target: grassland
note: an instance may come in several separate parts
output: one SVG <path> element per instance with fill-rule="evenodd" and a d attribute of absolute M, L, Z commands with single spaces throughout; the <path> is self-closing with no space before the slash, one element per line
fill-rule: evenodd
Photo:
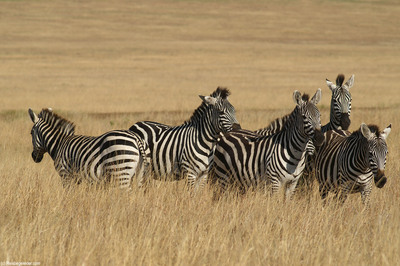
<path fill-rule="evenodd" d="M 399 4 L 395 1 L 156 1 L 44 1 L 0 1 L 0 8 L 0 246 L 0 262 L 39 262 L 43 265 L 290 265 L 396 265 L 400 260 L 400 214 L 399 153 L 400 97 L 398 93 L 400 66 Z M 227 86 L 232 92 L 230 100 L 236 108 L 238 118 L 244 128 L 255 129 L 265 126 L 272 119 L 290 112 L 294 106 L 291 96 L 294 88 L 312 94 L 320 87 L 324 93 L 320 105 L 323 123 L 328 122 L 330 97 L 324 78 L 335 80 L 337 73 L 355 74 L 351 130 L 357 129 L 361 122 L 378 124 L 382 129 L 392 122 L 392 131 L 388 140 L 389 154 L 386 172 L 389 179 L 385 187 L 373 190 L 370 209 L 364 211 L 358 195 L 352 195 L 341 208 L 332 203 L 323 207 L 316 189 L 310 193 L 298 193 L 292 202 L 282 202 L 280 197 L 269 197 L 261 193 L 251 193 L 239 198 L 229 195 L 213 203 L 211 188 L 193 197 L 186 191 L 182 182 L 154 182 L 146 194 L 134 186 L 131 192 L 82 185 L 65 191 L 50 159 L 47 155 L 41 164 L 35 164 L 31 158 L 30 120 L 27 113 L 29 106 L 37 111 L 44 107 L 50 107 L 76 124 L 78 134 L 96 135 L 112 129 L 127 128 L 138 120 L 152 120 L 174 125 L 182 123 L 200 103 L 199 94 L 208 95 L 218 86 Z"/>

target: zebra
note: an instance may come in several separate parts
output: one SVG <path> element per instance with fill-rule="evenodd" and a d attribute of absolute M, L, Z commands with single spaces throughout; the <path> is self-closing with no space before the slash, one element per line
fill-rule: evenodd
<path fill-rule="evenodd" d="M 363 122 L 359 129 L 351 134 L 349 131 L 338 130 L 328 131 L 325 135 L 325 143 L 317 149 L 315 164 L 315 172 L 319 185 L 320 196 L 324 200 L 327 196 L 329 191 L 333 191 L 342 203 L 345 201 L 349 193 L 361 192 L 361 199 L 363 204 L 368 205 L 369 200 L 372 187 L 372 178 L 378 188 L 382 188 L 385 184 L 387 180 L 384 172 L 388 150 L 386 140 L 391 130 L 391 124 L 382 131 L 375 125 L 367 125 Z"/>
<path fill-rule="evenodd" d="M 343 84 L 345 77 L 343 74 L 339 74 L 336 79 L 336 85 L 327 79 L 326 80 L 327 85 L 332 93 L 330 109 L 330 121 L 320 129 L 324 133 L 330 130 L 348 130 L 350 125 L 351 101 L 352 100 L 350 90 L 354 84 L 354 73 L 345 84 Z"/>
<path fill-rule="evenodd" d="M 79 135 L 75 135 L 75 125 L 71 122 L 54 113 L 50 108 L 44 109 L 37 115 L 29 108 L 28 112 L 33 123 L 31 131 L 33 148 L 32 157 L 35 163 L 41 162 L 45 153 L 48 152 L 54 163 L 55 168 L 61 178 L 64 187 L 68 187 L 72 182 L 81 183 L 82 179 L 89 181 L 89 183 L 98 183 L 104 181 L 109 181 L 113 178 L 118 181 L 120 188 L 130 188 L 132 177 L 136 174 L 139 180 L 143 176 L 149 164 L 149 153 L 146 144 L 134 133 L 128 130 L 113 130 L 96 137 Z"/>
<path fill-rule="evenodd" d="M 220 192 L 224 192 L 229 186 L 237 186 L 243 194 L 250 188 L 261 187 L 268 184 L 272 184 L 272 193 L 278 191 L 282 186 L 285 190 L 286 199 L 292 198 L 298 179 L 304 168 L 305 151 L 307 143 L 312 138 L 316 145 L 321 145 L 324 140 L 324 136 L 321 132 L 320 114 L 316 104 L 321 100 L 321 91 L 319 88 L 310 101 L 307 94 L 302 95 L 299 91 L 295 90 L 293 94 L 293 98 L 296 105 L 294 109 L 286 118 L 281 130 L 272 135 L 266 136 L 260 135 L 254 132 L 241 130 L 232 132 L 221 137 L 217 144 L 215 151 L 213 168 L 214 174 L 214 178 L 213 183 L 217 182 Z"/>
<path fill-rule="evenodd" d="M 354 73 L 344 85 L 343 83 L 345 79 L 345 74 L 338 74 L 335 85 L 328 79 L 325 80 L 328 87 L 332 92 L 330 108 L 330 121 L 320 128 L 323 134 L 330 130 L 348 130 L 350 125 L 351 101 L 352 99 L 350 91 L 354 84 Z M 298 186 L 305 184 L 310 188 L 314 179 L 313 175 L 315 155 L 315 147 L 312 141 L 307 144 L 306 163 L 303 174 L 298 183 Z M 288 119 L 288 115 L 270 122 L 272 123 L 264 128 L 255 131 L 257 134 L 269 136 L 281 130 L 286 120 Z"/>
<path fill-rule="evenodd" d="M 336 86 L 330 80 L 326 79 L 327 86 L 332 92 L 330 108 L 330 121 L 321 128 L 322 134 L 330 130 L 348 130 L 350 125 L 351 101 L 352 99 L 350 91 L 354 84 L 354 73 L 345 84 L 343 84 L 345 77 L 343 74 L 338 74 L 336 81 Z M 266 136 L 274 134 L 280 131 L 290 115 L 285 115 L 285 116 L 278 118 L 274 120 L 266 127 L 256 130 L 255 133 Z"/>
<path fill-rule="evenodd" d="M 186 178 L 189 187 L 196 189 L 203 186 L 207 181 L 208 171 L 213 158 L 213 153 L 217 140 L 221 133 L 226 133 L 241 127 L 236 118 L 235 109 L 228 100 L 230 93 L 228 89 L 219 87 L 209 96 L 199 96 L 202 100 L 202 104 L 196 109 L 191 117 L 181 125 L 177 126 L 170 126 L 155 122 L 148 121 L 138 122 L 131 126 L 130 130 L 134 132 L 138 135 L 147 143 L 151 153 L 151 157 L 152 169 L 155 175 L 154 178 L 161 179 L 171 175 L 175 181 Z"/>

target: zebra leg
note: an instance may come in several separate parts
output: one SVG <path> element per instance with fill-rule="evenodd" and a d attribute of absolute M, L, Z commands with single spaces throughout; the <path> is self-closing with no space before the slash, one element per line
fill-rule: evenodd
<path fill-rule="evenodd" d="M 190 188 L 195 192 L 201 191 L 207 182 L 208 171 L 205 171 L 198 175 L 191 173 L 189 173 L 187 174 L 188 186 Z"/>
<path fill-rule="evenodd" d="M 146 189 L 146 188 L 150 182 L 151 178 L 151 165 L 149 161 L 145 159 L 146 160 L 140 160 L 138 164 L 136 172 L 137 184 L 139 188 L 142 188 Z"/>
<path fill-rule="evenodd" d="M 305 167 L 301 176 L 300 177 L 298 183 L 297 181 L 298 186 L 309 192 L 310 191 L 312 191 L 313 187 L 313 183 L 315 179 L 315 175 L 314 171 L 315 167 L 315 154 L 306 154 L 305 163 Z"/>
<path fill-rule="evenodd" d="M 229 186 L 226 179 L 224 178 L 215 178 L 217 179 L 213 180 L 213 198 L 212 196 L 213 201 L 218 201 L 221 197 L 227 190 L 227 189 Z"/>
<path fill-rule="evenodd" d="M 327 195 L 328 197 L 328 189 L 325 185 L 321 184 L 319 187 L 319 191 L 321 198 L 325 203 L 326 200 Z"/>
<path fill-rule="evenodd" d="M 361 191 L 361 199 L 363 204 L 367 207 L 369 206 L 370 196 L 370 194 L 372 190 L 372 178 L 371 181 L 367 183 L 363 189 Z"/>
<path fill-rule="evenodd" d="M 142 140 L 139 136 L 137 136 L 137 140 L 138 148 L 140 152 L 139 160 L 136 172 L 137 182 L 139 188 L 145 187 L 145 189 L 151 179 L 151 156 L 149 148 L 146 142 Z"/>
<path fill-rule="evenodd" d="M 70 188 L 73 183 L 73 177 L 68 175 L 64 175 L 60 177 L 62 178 L 61 179 L 63 188 L 68 189 Z"/>
<path fill-rule="evenodd" d="M 336 200 L 338 201 L 340 205 L 343 205 L 347 198 L 350 191 L 350 189 L 346 186 L 342 186 L 341 189 L 340 189 L 336 192 L 335 199 Z"/>
<path fill-rule="evenodd" d="M 295 192 L 296 187 L 297 185 L 298 179 L 294 179 L 296 180 L 289 181 L 285 184 L 286 190 L 285 192 L 286 200 L 290 200 L 292 199 Z"/>
<path fill-rule="evenodd" d="M 194 188 L 196 181 L 197 177 L 198 176 L 191 173 L 187 173 L 186 175 L 187 179 L 187 184 L 188 188 Z"/>
<path fill-rule="evenodd" d="M 271 182 L 271 195 L 273 195 L 280 191 L 281 185 L 282 185 L 280 181 L 279 180 L 275 180 Z"/>
<path fill-rule="evenodd" d="M 205 173 L 204 171 L 200 177 L 198 177 L 198 179 L 195 189 L 198 190 L 202 190 L 205 186 L 207 183 L 208 177 L 208 173 L 206 170 Z"/>
<path fill-rule="evenodd" d="M 58 172 L 61 178 L 61 180 L 63 188 L 68 189 L 70 188 L 73 183 L 80 184 L 80 180 L 77 176 L 73 174 L 68 172 L 65 168 L 60 168 L 62 169 L 57 169 Z"/>
<path fill-rule="evenodd" d="M 225 192 L 226 191 L 225 187 L 221 184 L 217 184 L 217 185 L 218 186 L 214 187 L 212 199 L 214 201 L 218 201 Z"/>
<path fill-rule="evenodd" d="M 118 180 L 118 184 L 120 189 L 124 189 L 131 190 L 131 186 L 133 175 L 123 174 L 124 175 L 120 175 L 117 177 L 115 178 Z"/>

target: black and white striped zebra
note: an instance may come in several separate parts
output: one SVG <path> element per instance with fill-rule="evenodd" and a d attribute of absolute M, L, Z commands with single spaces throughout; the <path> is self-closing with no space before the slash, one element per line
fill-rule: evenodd
<path fill-rule="evenodd" d="M 368 204 L 372 186 L 373 179 L 377 188 L 382 188 L 385 184 L 387 179 L 384 173 L 388 150 L 386 140 L 391 130 L 391 124 L 381 132 L 376 125 L 367 125 L 362 123 L 360 129 L 352 133 L 342 130 L 328 131 L 325 135 L 325 142 L 322 146 L 317 148 L 315 163 L 315 173 L 319 184 L 319 188 L 322 199 L 325 199 L 329 191 L 334 191 L 341 201 L 345 201 L 349 193 L 355 193 L 360 192 L 363 204 Z"/>
<path fill-rule="evenodd" d="M 345 77 L 343 74 L 339 74 L 336 79 L 336 84 L 333 84 L 330 80 L 326 79 L 327 86 L 332 91 L 330 109 L 330 121 L 321 128 L 322 134 L 330 130 L 346 130 L 350 127 L 351 99 L 352 101 L 350 90 L 354 84 L 354 73 L 345 84 L 343 84 Z M 299 184 L 306 184 L 310 186 L 314 179 L 313 174 L 315 155 L 315 147 L 312 141 L 309 141 L 306 148 L 307 151 L 306 156 L 306 163 L 304 171 Z M 264 128 L 254 131 L 258 134 L 265 135 L 271 135 L 281 130 L 288 116 L 284 116 L 273 121 L 271 124 Z"/>
<path fill-rule="evenodd" d="M 320 114 L 316 104 L 321 100 L 321 91 L 319 88 L 310 101 L 308 95 L 302 95 L 296 90 L 293 95 L 296 106 L 292 113 L 286 117 L 282 129 L 274 134 L 267 136 L 263 136 L 250 131 L 235 131 L 224 135 L 217 143 L 214 156 L 214 173 L 221 192 L 225 191 L 229 186 L 235 186 L 244 192 L 250 188 L 255 188 L 259 186 L 272 185 L 272 192 L 277 192 L 282 186 L 285 190 L 286 198 L 290 198 L 294 192 L 299 177 L 302 173 L 304 168 L 305 151 L 307 143 L 310 139 L 314 140 L 316 144 L 320 145 L 324 140 L 323 134 L 321 133 Z"/>
<path fill-rule="evenodd" d="M 352 100 L 350 90 L 354 84 L 354 73 L 345 84 L 343 84 L 345 77 L 343 74 L 339 74 L 336 79 L 336 85 L 327 79 L 326 80 L 328 86 L 332 92 L 331 102 L 330 107 L 330 121 L 320 129 L 324 133 L 330 130 L 348 130 L 350 125 L 351 101 Z"/>
<path fill-rule="evenodd" d="M 172 174 L 175 180 L 186 178 L 190 187 L 197 187 L 204 184 L 207 179 L 208 171 L 213 158 L 213 153 L 216 141 L 220 134 L 229 132 L 240 127 L 235 114 L 235 110 L 228 100 L 229 92 L 226 88 L 222 88 L 218 87 L 210 96 L 200 96 L 203 102 L 194 112 L 190 119 L 179 126 L 168 126 L 160 123 L 148 121 L 135 123 L 130 129 L 147 142 L 151 153 L 152 164 L 156 179 L 163 179 Z"/>
<path fill-rule="evenodd" d="M 116 180 L 121 188 L 126 188 L 130 186 L 133 177 L 136 173 L 139 181 L 149 163 L 148 153 L 146 154 L 147 146 L 136 134 L 128 130 L 114 130 L 97 137 L 79 135 L 75 135 L 75 125 L 69 121 L 53 113 L 51 109 L 44 109 L 37 115 L 30 109 L 28 110 L 31 119 L 34 124 L 31 131 L 33 147 L 32 158 L 36 163 L 40 163 L 46 151 L 53 160 L 55 168 L 58 173 L 62 178 L 63 185 L 67 186 L 72 182 L 80 183 L 84 179 L 92 183 L 97 183 L 110 180 Z"/>
<path fill-rule="evenodd" d="M 350 124 L 351 102 L 352 98 L 351 96 L 350 89 L 354 84 L 354 75 L 351 76 L 347 82 L 343 84 L 345 77 L 343 74 L 339 74 L 336 79 L 336 85 L 327 79 L 326 80 L 327 85 L 332 92 L 330 108 L 330 121 L 321 128 L 322 134 L 330 130 L 348 130 Z M 276 133 L 280 131 L 288 118 L 288 115 L 273 120 L 267 127 L 254 131 L 258 134 L 268 136 Z"/>

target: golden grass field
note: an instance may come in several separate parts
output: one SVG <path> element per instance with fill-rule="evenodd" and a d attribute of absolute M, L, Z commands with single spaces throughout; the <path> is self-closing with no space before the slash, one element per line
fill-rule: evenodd
<path fill-rule="evenodd" d="M 400 75 L 400 5 L 397 1 L 295 0 L 273 1 L 157 1 L 21 1 L 0 1 L 0 263 L 15 262 L 38 262 L 42 265 L 365 265 L 397 265 L 400 261 L 400 194 L 399 159 L 400 98 L 398 90 Z M 364 211 L 359 194 L 351 195 L 344 205 L 322 204 L 316 186 L 311 193 L 299 192 L 291 202 L 259 193 L 249 193 L 242 197 L 227 195 L 218 201 L 212 201 L 212 191 L 209 187 L 193 197 L 184 187 L 184 182 L 153 182 L 146 194 L 135 186 L 130 193 L 115 188 L 101 189 L 84 184 L 65 191 L 48 154 L 41 164 L 35 164 L 31 158 L 32 149 L 30 131 L 32 125 L 27 112 L 29 106 L 37 112 L 44 107 L 52 107 L 55 112 L 76 123 L 76 134 L 95 135 L 114 129 L 127 129 L 136 121 L 151 120 L 173 125 L 182 124 L 200 104 L 198 96 L 210 94 L 218 86 L 227 86 L 231 91 L 230 101 L 236 107 L 237 117 L 243 128 L 254 130 L 267 125 L 272 119 L 290 112 L 294 107 L 292 95 L 294 89 L 314 94 L 317 88 L 322 88 L 321 117 L 323 125 L 329 121 L 330 90 L 326 87 L 325 78 L 334 81 L 338 73 L 344 73 L 347 79 L 355 73 L 355 83 L 352 92 L 351 130 L 356 130 L 361 122 L 374 123 L 383 128 L 392 123 L 392 131 L 388 139 L 389 153 L 386 171 L 388 182 L 383 189 L 373 188 L 370 208 Z"/>

